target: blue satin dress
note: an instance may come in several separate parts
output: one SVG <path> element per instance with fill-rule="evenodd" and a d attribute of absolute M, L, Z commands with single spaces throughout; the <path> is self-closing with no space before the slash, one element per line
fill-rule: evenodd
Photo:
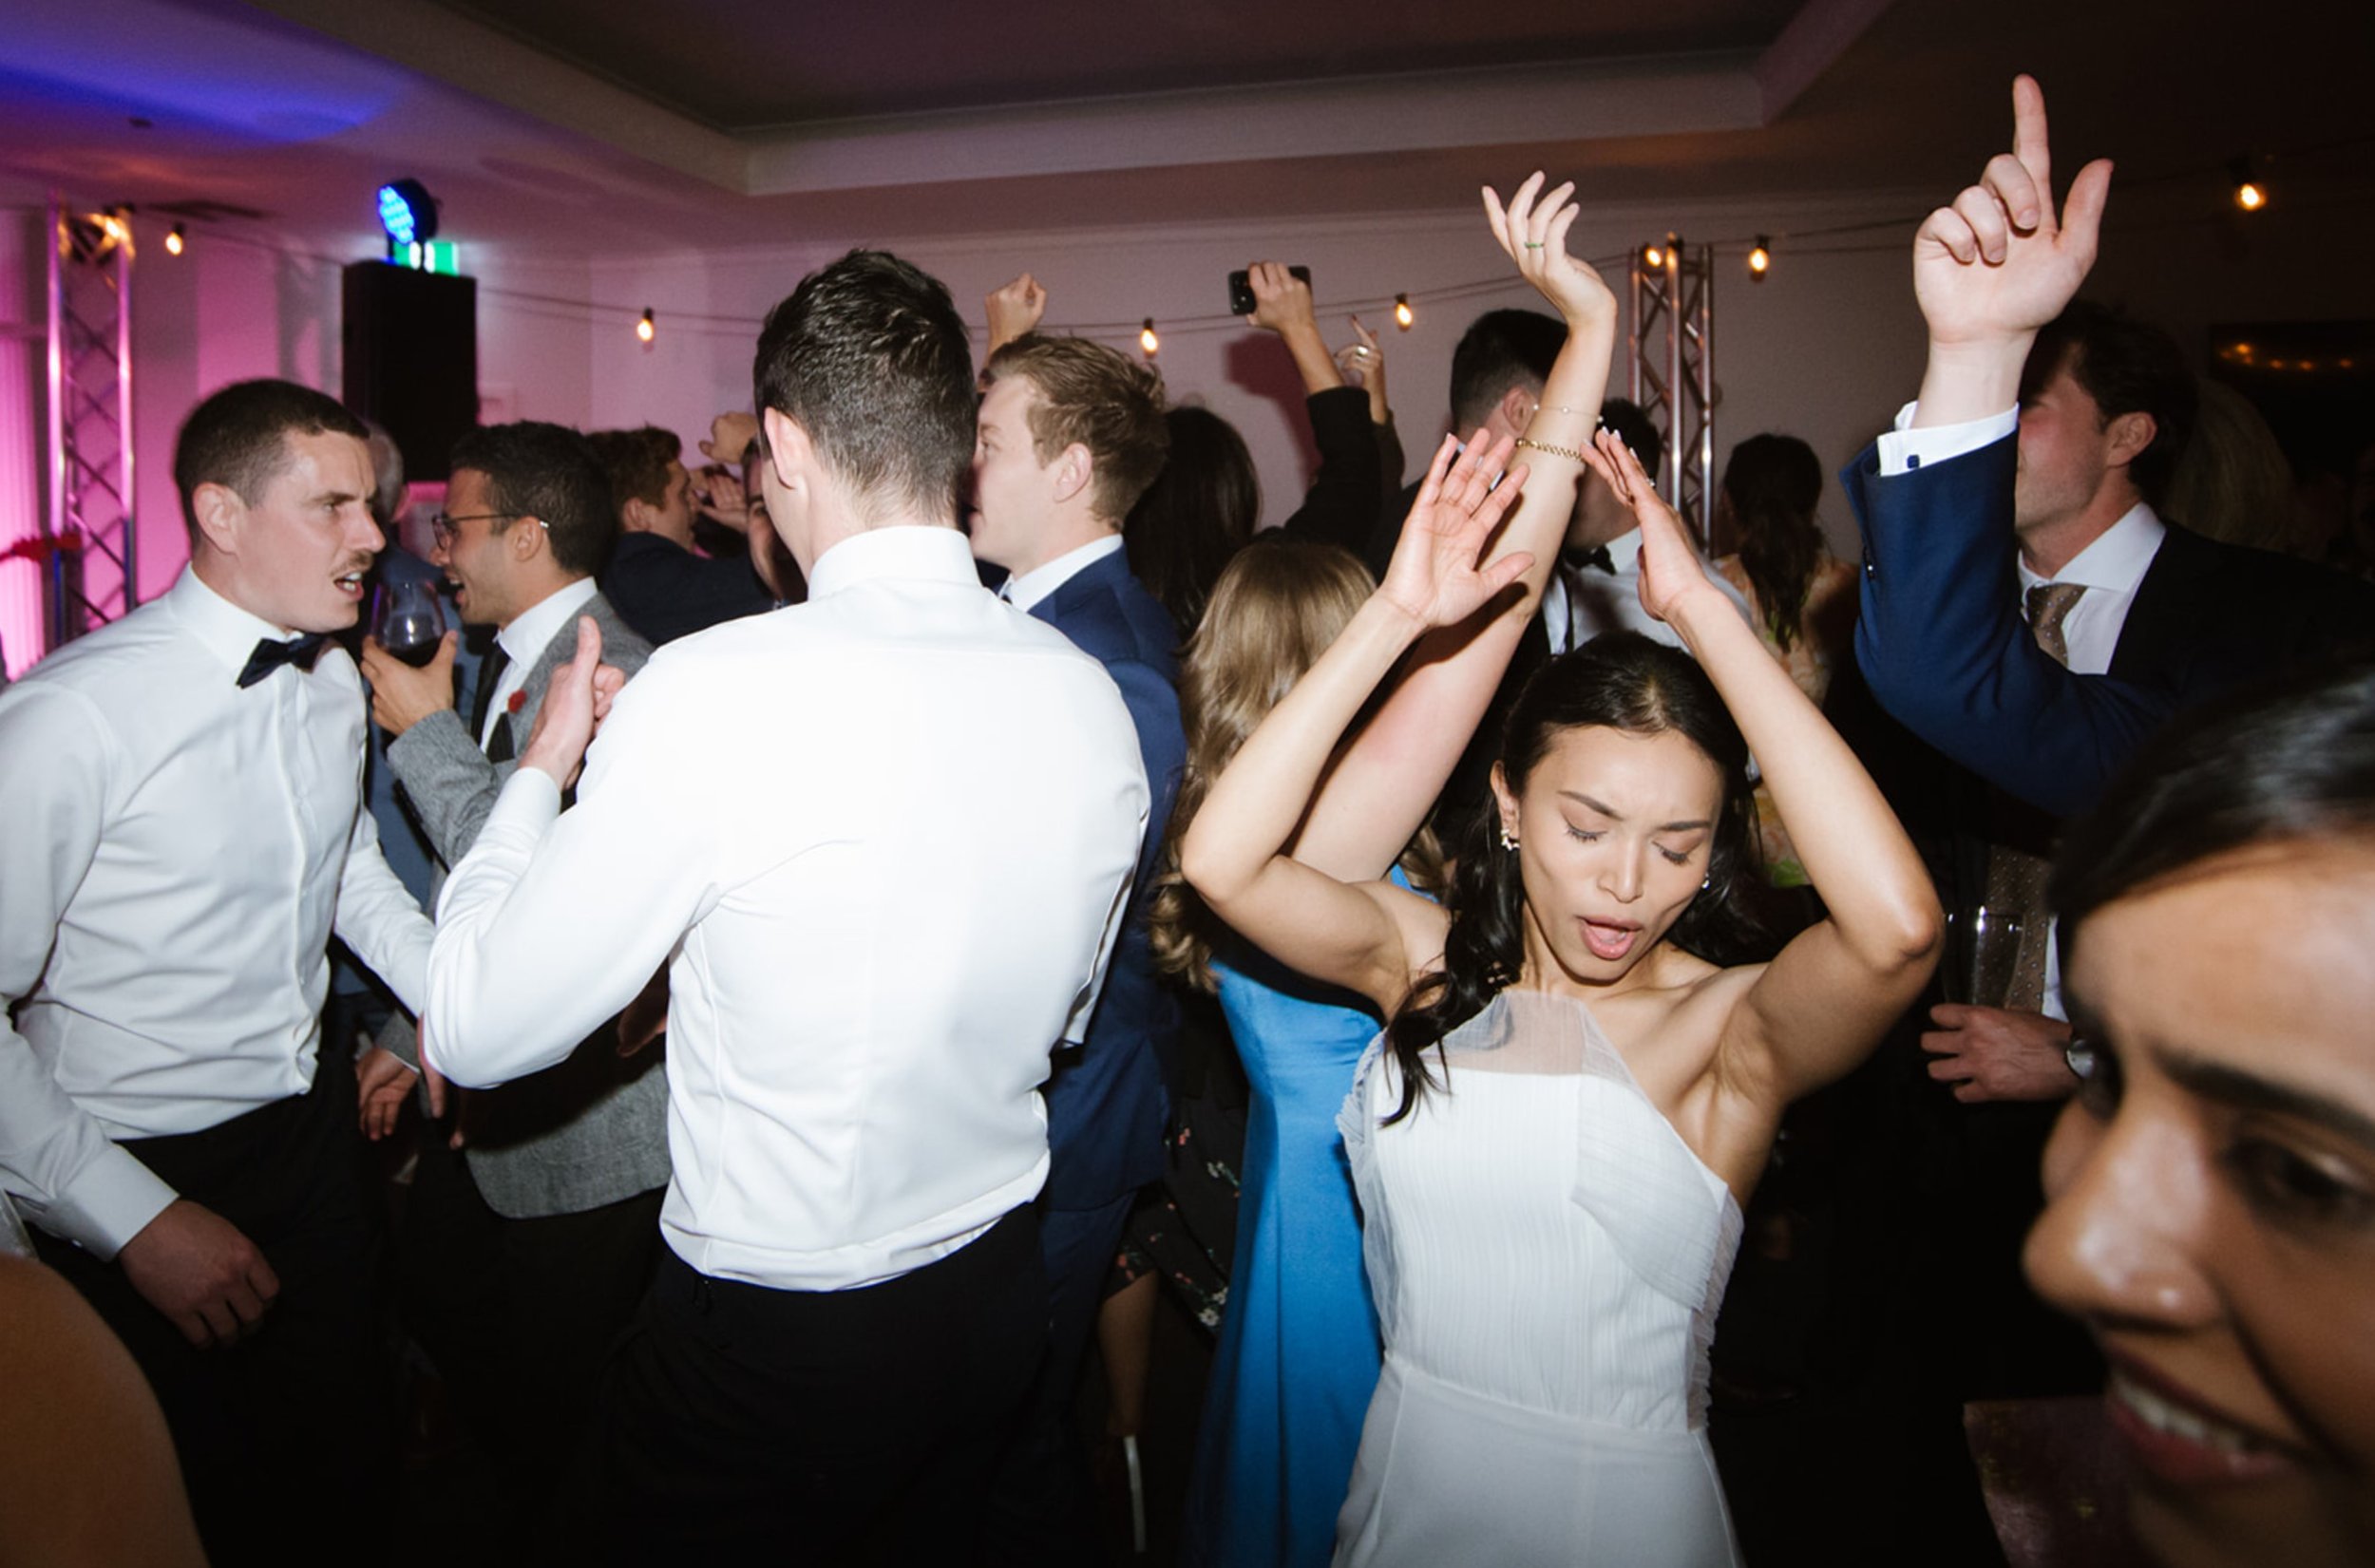
<path fill-rule="evenodd" d="M 1182 1563 L 1216 1568 L 1326 1565 L 1380 1363 L 1378 1328 L 1363 1269 L 1360 1228 L 1337 1119 L 1364 1049 L 1379 1031 L 1378 1018 L 1358 996 L 1317 984 L 1242 946 L 1215 966 L 1221 1003 L 1251 1087 L 1237 1237 L 1228 1300 L 1207 1389 L 1186 1519 Z"/>

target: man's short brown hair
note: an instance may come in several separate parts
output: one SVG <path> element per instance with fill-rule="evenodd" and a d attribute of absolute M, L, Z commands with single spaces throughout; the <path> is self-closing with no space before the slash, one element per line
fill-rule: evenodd
<path fill-rule="evenodd" d="M 589 432 L 587 438 L 608 482 L 613 508 L 622 518 L 629 500 L 639 500 L 656 508 L 665 504 L 673 464 L 680 460 L 682 445 L 676 434 L 650 425 L 636 428 Z"/>
<path fill-rule="evenodd" d="M 200 537 L 194 499 L 197 489 L 207 482 L 225 485 L 251 506 L 260 504 L 269 486 L 292 462 L 288 437 L 338 433 L 368 442 L 369 428 L 338 401 L 314 389 L 282 380 L 261 378 L 230 385 L 210 395 L 190 413 L 178 433 L 174 457 L 174 477 L 188 535 L 194 545 Z"/>
<path fill-rule="evenodd" d="M 1075 442 L 1088 449 L 1094 463 L 1091 502 L 1096 515 L 1118 525 L 1159 474 L 1168 454 L 1169 435 L 1164 417 L 1165 390 L 1158 372 L 1108 347 L 1078 338 L 1058 338 L 1029 334 L 1003 346 L 986 367 L 990 382 L 1015 375 L 1030 380 L 1038 394 L 1028 414 L 1035 457 L 1043 465 Z"/>

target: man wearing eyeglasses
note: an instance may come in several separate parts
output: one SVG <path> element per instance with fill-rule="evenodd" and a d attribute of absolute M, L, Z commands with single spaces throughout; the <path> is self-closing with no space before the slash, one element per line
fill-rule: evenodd
<path fill-rule="evenodd" d="M 665 1078 L 654 1050 L 624 1058 L 607 1023 L 560 1066 L 455 1105 L 451 1135 L 426 1139 L 407 1212 L 398 1270 L 408 1328 L 439 1365 L 461 1414 L 477 1428 L 484 1453 L 510 1470 L 499 1487 L 508 1517 L 496 1522 L 525 1549 L 588 1410 L 602 1355 L 639 1300 L 656 1256 L 659 1204 L 669 1177 Z M 525 422 L 476 430 L 455 447 L 446 510 L 434 517 L 432 561 L 451 577 L 464 620 L 497 627 L 493 648 L 482 663 L 467 722 L 455 708 L 451 669 L 457 639 L 449 633 L 430 664 L 415 671 L 371 642 L 364 650 L 374 717 L 390 734 L 386 756 L 446 868 L 467 854 L 530 732 L 552 676 L 575 652 L 577 619 L 590 616 L 601 630 L 606 660 L 630 675 L 642 667 L 651 648 L 623 623 L 593 580 L 618 537 L 607 483 L 587 439 L 557 425 Z M 399 1015 L 380 1042 L 409 1068 L 419 1064 L 412 1028 Z M 408 1071 L 395 1076 L 386 1124 L 414 1081 Z M 445 1112 L 443 1086 L 431 1081 L 433 1110 Z"/>

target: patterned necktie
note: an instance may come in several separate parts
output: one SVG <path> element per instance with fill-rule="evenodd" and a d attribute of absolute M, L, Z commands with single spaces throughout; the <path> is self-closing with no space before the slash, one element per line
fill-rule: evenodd
<path fill-rule="evenodd" d="M 2069 658 L 2063 628 L 2066 618 L 2085 590 L 2084 584 L 2047 582 L 2028 588 L 2025 597 L 2025 610 L 2033 634 L 2040 647 L 2059 663 L 2067 666 Z"/>
<path fill-rule="evenodd" d="M 260 639 L 236 680 L 241 690 L 256 685 L 283 664 L 293 666 L 301 671 L 311 671 L 329 639 L 324 633 L 305 633 L 285 640 Z"/>
<path fill-rule="evenodd" d="M 2042 1004 L 2051 930 L 2045 895 L 2051 861 L 2042 857 L 1999 844 L 1990 852 L 1986 897 L 1989 907 L 2017 913 L 2022 924 L 2012 981 L 2004 1005 L 2017 1010 L 2036 1011 Z M 2063 629 L 2066 617 L 2085 590 L 2081 584 L 2047 582 L 2027 589 L 2024 606 L 2032 633 L 2041 648 L 2058 663 L 2067 666 L 2068 652 Z"/>

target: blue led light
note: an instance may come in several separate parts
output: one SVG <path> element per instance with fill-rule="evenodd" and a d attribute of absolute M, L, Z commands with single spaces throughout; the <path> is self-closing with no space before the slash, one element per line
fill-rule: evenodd
<path fill-rule="evenodd" d="M 398 245 L 408 245 L 414 242 L 415 226 L 409 206 L 392 185 L 380 187 L 378 194 L 379 219 L 388 234 Z"/>
<path fill-rule="evenodd" d="M 438 217 L 435 202 L 418 179 L 405 179 L 387 183 L 377 190 L 377 202 L 380 220 L 393 246 L 404 247 L 429 240 L 438 233 Z"/>

